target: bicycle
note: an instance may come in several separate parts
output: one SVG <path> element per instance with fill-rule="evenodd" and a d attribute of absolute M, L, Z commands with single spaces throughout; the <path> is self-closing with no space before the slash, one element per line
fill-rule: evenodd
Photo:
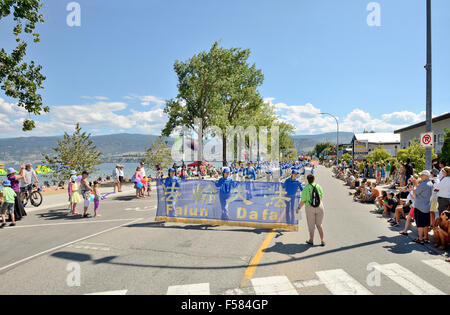
<path fill-rule="evenodd" d="M 24 207 L 30 202 L 35 207 L 39 207 L 42 203 L 43 201 L 43 197 L 41 193 L 42 189 L 38 187 L 38 188 L 32 187 L 34 188 L 31 188 L 31 187 L 25 192 L 24 193 L 24 198 L 23 203 L 22 201 Z"/>

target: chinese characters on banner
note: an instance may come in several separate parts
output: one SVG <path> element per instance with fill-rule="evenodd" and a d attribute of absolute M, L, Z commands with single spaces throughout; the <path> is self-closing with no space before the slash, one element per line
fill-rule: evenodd
<path fill-rule="evenodd" d="M 219 225 L 274 229 L 298 231 L 298 221 L 294 214 L 300 200 L 300 193 L 294 196 L 289 196 L 281 183 L 255 182 L 251 181 L 243 182 L 233 182 L 229 192 L 225 192 L 217 185 L 217 181 L 197 180 L 175 181 L 166 186 L 163 180 L 157 180 L 158 204 L 156 221 L 174 222 L 207 225 Z"/>

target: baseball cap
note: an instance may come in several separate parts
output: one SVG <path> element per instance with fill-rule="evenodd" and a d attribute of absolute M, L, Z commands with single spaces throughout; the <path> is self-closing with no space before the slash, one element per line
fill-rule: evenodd
<path fill-rule="evenodd" d="M 223 169 L 223 173 L 230 173 L 230 168 L 226 167 Z"/>
<path fill-rule="evenodd" d="M 293 169 L 292 172 L 292 174 L 299 174 L 299 171 L 297 169 Z"/>
<path fill-rule="evenodd" d="M 431 175 L 431 173 L 427 170 L 422 171 L 419 175 L 422 176 L 426 176 L 430 177 Z"/>
<path fill-rule="evenodd" d="M 176 172 L 174 168 L 171 168 L 167 171 L 170 172 Z"/>

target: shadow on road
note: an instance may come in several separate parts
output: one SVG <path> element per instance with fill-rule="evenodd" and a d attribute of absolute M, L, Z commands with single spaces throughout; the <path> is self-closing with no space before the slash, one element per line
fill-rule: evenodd
<path fill-rule="evenodd" d="M 229 228 L 224 228 L 224 226 L 202 225 L 167 226 L 166 227 L 165 222 L 148 222 L 146 223 L 140 223 L 129 225 L 123 226 L 130 228 L 161 228 L 165 229 L 186 230 L 203 230 L 219 232 L 242 232 L 260 234 L 273 232 L 269 229 L 250 229 L 252 228 L 245 229 L 241 229 L 237 228 L 233 229 Z M 215 229 L 216 227 L 220 227 L 219 229 Z"/>
<path fill-rule="evenodd" d="M 356 244 L 328 250 L 322 252 L 299 257 L 293 257 L 292 255 L 306 252 L 306 245 L 300 244 L 286 244 L 278 243 L 265 251 L 268 252 L 275 252 L 291 256 L 287 259 L 271 262 L 258 264 L 256 267 L 272 266 L 301 261 L 344 251 L 349 251 L 368 246 L 384 243 L 392 243 L 392 246 L 384 246 L 396 254 L 406 254 L 415 251 L 428 252 L 433 255 L 437 254 L 428 251 L 426 247 L 416 244 L 412 244 L 410 238 L 399 236 L 389 238 L 381 235 L 377 240 Z M 157 265 L 119 262 L 113 260 L 120 259 L 120 256 L 110 256 L 95 260 L 89 255 L 72 252 L 56 252 L 51 256 L 65 260 L 85 262 L 92 261 L 93 264 L 108 264 L 116 266 L 143 268 L 168 269 L 189 270 L 219 270 L 242 269 L 253 266 L 245 264 L 226 266 L 195 266 Z"/>
<path fill-rule="evenodd" d="M 68 210 L 66 209 L 59 209 L 55 210 L 52 210 L 45 213 L 37 214 L 36 216 L 45 220 L 79 220 L 81 216 L 82 215 L 68 215 Z"/>

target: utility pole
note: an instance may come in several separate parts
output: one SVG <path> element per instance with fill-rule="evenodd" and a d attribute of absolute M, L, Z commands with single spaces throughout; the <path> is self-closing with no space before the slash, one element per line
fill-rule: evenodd
<path fill-rule="evenodd" d="M 432 129 L 432 34 L 431 29 L 432 25 L 431 20 L 431 0 L 427 0 L 427 64 L 425 68 L 427 72 L 426 79 L 426 131 L 431 133 Z M 432 167 L 432 148 L 426 148 L 426 169 L 431 171 Z M 432 140 L 434 144 L 434 139 L 432 139 Z"/>

